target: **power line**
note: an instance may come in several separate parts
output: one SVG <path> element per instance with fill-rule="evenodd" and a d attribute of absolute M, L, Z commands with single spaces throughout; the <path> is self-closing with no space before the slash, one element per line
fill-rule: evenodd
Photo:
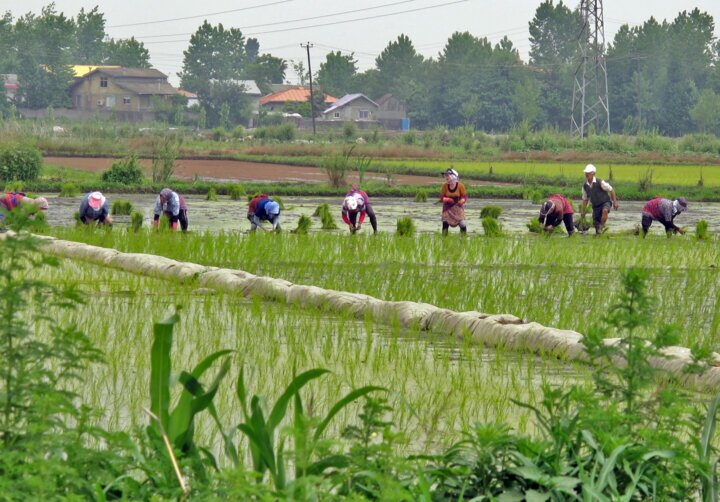
<path fill-rule="evenodd" d="M 407 3 L 412 3 L 419 0 L 402 0 L 397 2 L 370 7 L 345 11 L 334 13 L 282 21 L 245 26 L 238 27 L 243 30 L 247 29 L 278 25 L 312 20 L 343 15 L 348 14 L 373 10 L 394 6 Z M 156 38 L 191 35 L 193 33 L 177 33 L 173 34 L 135 36 L 137 38 L 141 38 L 145 39 L 150 38 Z"/>
<path fill-rule="evenodd" d="M 128 27 L 153 24 L 172 22 L 176 21 L 200 18 L 249 10 L 266 7 L 293 1 L 294 0 L 278 0 L 278 1 L 252 6 L 224 11 L 190 16 L 184 17 L 151 21 L 132 23 L 118 25 L 108 26 L 107 29 L 113 28 Z"/>

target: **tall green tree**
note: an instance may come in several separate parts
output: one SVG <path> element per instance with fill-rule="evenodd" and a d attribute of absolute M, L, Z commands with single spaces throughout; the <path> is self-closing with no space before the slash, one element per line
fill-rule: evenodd
<path fill-rule="evenodd" d="M 145 47 L 143 43 L 132 37 L 130 39 L 110 40 L 105 43 L 105 50 L 104 63 L 110 65 L 116 65 L 129 68 L 151 68 L 149 51 Z"/>
<path fill-rule="evenodd" d="M 317 83 L 325 93 L 339 97 L 356 91 L 354 81 L 357 71 L 357 62 L 354 57 L 354 54 L 344 55 L 339 51 L 327 53 L 325 62 L 320 64 L 320 68 L 317 74 Z"/>
<path fill-rule="evenodd" d="M 246 79 L 255 81 L 260 89 L 265 93 L 270 93 L 270 84 L 279 84 L 283 83 L 287 69 L 287 61 L 281 58 L 276 57 L 269 54 L 262 54 L 254 59 L 248 66 L 246 73 Z"/>
<path fill-rule="evenodd" d="M 555 4 L 553 0 L 544 0 L 538 7 L 532 20 L 529 24 L 530 42 L 530 66 L 534 68 L 534 74 L 540 88 L 538 122 L 558 128 L 567 128 L 571 109 L 574 72 L 578 62 L 578 37 L 583 22 L 579 11 L 573 10 L 561 1 Z"/>
<path fill-rule="evenodd" d="M 412 82 L 417 78 L 424 61 L 423 56 L 417 53 L 410 39 L 407 35 L 402 34 L 394 41 L 389 44 L 376 59 L 376 67 L 378 71 L 378 81 L 382 86 L 370 95 L 376 99 L 386 93 L 390 93 L 404 100 L 408 99 L 410 90 L 413 86 Z"/>
<path fill-rule="evenodd" d="M 99 11 L 96 5 L 92 10 L 86 11 L 82 7 L 75 20 L 76 30 L 75 36 L 76 42 L 72 55 L 73 63 L 95 65 L 103 63 L 104 49 L 104 41 L 106 36 L 104 15 Z"/>
<path fill-rule="evenodd" d="M 236 28 L 225 29 L 222 24 L 214 26 L 205 21 L 191 37 L 188 49 L 184 51 L 183 68 L 180 75 L 182 87 L 201 96 L 208 90 L 209 82 L 213 80 L 218 81 L 241 80 L 247 64 L 247 56 L 244 36 L 240 30 Z"/>
<path fill-rule="evenodd" d="M 690 110 L 689 114 L 699 130 L 703 132 L 707 132 L 720 135 L 720 97 L 712 89 L 708 88 L 703 91 L 694 107 Z"/>

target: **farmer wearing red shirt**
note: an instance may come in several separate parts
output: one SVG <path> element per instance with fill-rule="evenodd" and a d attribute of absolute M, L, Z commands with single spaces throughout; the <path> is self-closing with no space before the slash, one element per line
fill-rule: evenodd
<path fill-rule="evenodd" d="M 564 223 L 566 229 L 569 236 L 573 234 L 574 230 L 573 217 L 573 210 L 567 198 L 559 194 L 555 194 L 550 196 L 546 202 L 541 207 L 540 213 L 538 220 L 547 232 L 552 232 L 555 227 L 559 226 L 561 222 Z"/>
<path fill-rule="evenodd" d="M 659 197 L 655 197 L 646 204 L 643 209 L 641 223 L 642 227 L 643 237 L 646 236 L 649 229 L 653 221 L 657 221 L 664 225 L 666 232 L 671 232 L 684 234 L 683 230 L 674 224 L 674 218 L 681 213 L 687 210 L 688 206 L 686 199 L 682 197 L 675 200 L 671 200 Z"/>
<path fill-rule="evenodd" d="M 355 185 L 353 185 L 351 191 L 347 193 L 343 202 L 341 213 L 343 221 L 350 227 L 351 234 L 359 230 L 367 214 L 369 218 L 374 234 L 377 234 L 377 219 L 367 193 L 361 190 Z"/>

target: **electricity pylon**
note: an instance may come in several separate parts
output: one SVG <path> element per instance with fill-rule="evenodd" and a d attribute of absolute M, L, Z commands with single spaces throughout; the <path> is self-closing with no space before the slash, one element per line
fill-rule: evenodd
<path fill-rule="evenodd" d="M 581 0 L 580 8 L 583 21 L 580 34 L 578 38 L 580 59 L 575 72 L 574 81 L 571 120 L 571 134 L 583 137 L 587 136 L 589 126 L 594 123 L 595 133 L 610 132 L 610 120 L 608 94 L 603 8 L 602 0 Z"/>

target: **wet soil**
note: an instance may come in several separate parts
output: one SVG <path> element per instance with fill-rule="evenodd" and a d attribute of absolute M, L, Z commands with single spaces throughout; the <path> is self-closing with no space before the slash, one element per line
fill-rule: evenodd
<path fill-rule="evenodd" d="M 219 196 L 218 201 L 206 201 L 202 195 L 190 195 L 185 197 L 188 205 L 188 218 L 190 222 L 190 230 L 231 231 L 249 231 L 249 223 L 246 218 L 247 202 L 230 200 L 228 196 Z M 374 198 L 370 197 L 378 219 L 379 232 L 395 232 L 398 217 L 408 216 L 412 217 L 419 232 L 439 232 L 441 225 L 441 206 L 434 201 L 416 202 L 409 198 Z M 524 200 L 491 200 L 471 199 L 466 205 L 466 220 L 469 234 L 482 234 L 480 211 L 485 205 L 499 205 L 503 210 L 500 221 L 504 231 L 515 234 L 527 233 L 526 224 L 533 218 L 537 218 L 540 206 Z M 312 216 L 319 204 L 329 203 L 339 229 L 331 232 L 348 232 L 340 216 L 341 197 L 306 197 L 281 197 L 285 207 L 281 214 L 282 227 L 286 230 L 295 229 L 299 215 Z M 710 232 L 720 232 L 720 203 L 692 203 L 689 211 L 676 218 L 676 222 L 679 226 L 693 229 L 699 219 L 708 220 Z M 73 215 L 78 209 L 82 196 L 72 197 L 59 197 L 55 194 L 47 194 L 51 209 L 47 213 L 48 222 L 54 226 L 74 225 Z M 630 231 L 640 224 L 643 202 L 621 202 L 620 209 L 609 214 L 608 225 L 610 233 Z M 106 194 L 111 205 L 115 199 L 131 200 L 135 209 L 143 213 L 145 217 L 145 225 L 149 226 L 152 219 L 155 196 L 148 194 Z M 662 225 L 655 222 L 649 232 L 662 235 L 664 231 Z M 314 216 L 311 231 L 321 232 L 319 218 Z M 115 217 L 115 224 L 125 225 L 130 217 Z M 366 219 L 362 232 L 371 232 L 370 222 Z M 454 234 L 458 229 L 450 229 Z"/>

